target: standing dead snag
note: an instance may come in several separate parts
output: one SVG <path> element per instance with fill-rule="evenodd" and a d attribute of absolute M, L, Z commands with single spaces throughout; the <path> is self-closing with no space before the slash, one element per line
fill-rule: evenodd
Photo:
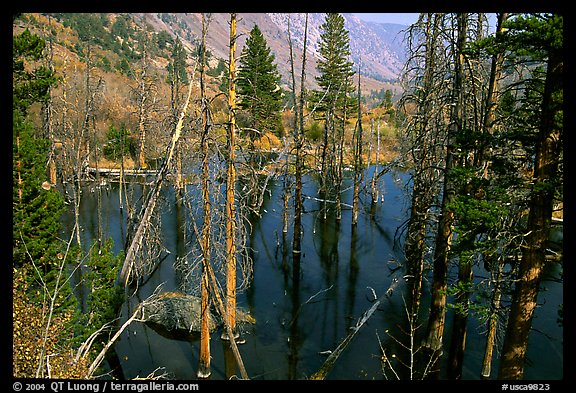
<path fill-rule="evenodd" d="M 229 89 L 228 93 L 229 113 L 228 138 L 228 152 L 226 192 L 226 303 L 226 312 L 223 318 L 227 319 L 229 327 L 236 338 L 237 334 L 235 331 L 236 325 L 236 247 L 235 236 L 236 232 L 235 187 L 236 183 L 235 164 L 235 113 L 236 105 L 235 76 L 236 22 L 236 14 L 231 12 L 230 19 L 229 72 Z M 224 331 L 222 335 L 222 339 L 231 339 L 228 335 L 228 331 Z"/>
<path fill-rule="evenodd" d="M 178 123 L 173 133 L 171 142 L 168 149 L 165 161 L 154 182 L 147 202 L 143 208 L 143 214 L 129 248 L 120 274 L 120 284 L 126 287 L 130 281 L 131 275 L 133 271 L 136 260 L 136 254 L 141 249 L 143 240 L 149 226 L 151 217 L 156 205 L 161 186 L 172 158 L 174 151 L 182 130 L 184 117 L 187 110 L 192 91 L 192 87 L 193 81 L 191 81 L 189 87 L 188 95 L 179 118 Z"/>
<path fill-rule="evenodd" d="M 211 214 L 209 170 L 209 159 L 208 155 L 209 145 L 209 133 L 211 129 L 209 109 L 208 101 L 206 97 L 204 78 L 206 59 L 206 47 L 205 47 L 208 22 L 204 14 L 202 14 L 202 38 L 200 60 L 200 86 L 201 102 L 202 124 L 203 127 L 201 139 L 201 189 L 203 208 L 203 224 L 200 239 L 202 254 L 201 297 L 201 308 L 202 306 L 199 364 L 197 374 L 198 378 L 207 378 L 211 375 L 210 364 L 210 333 L 208 319 L 210 303 L 209 292 L 208 293 L 209 283 L 208 272 L 211 268 L 211 250 L 210 246 L 211 228 L 212 223 L 211 218 Z"/>
<path fill-rule="evenodd" d="M 302 227 L 301 223 L 302 207 L 302 186 L 303 158 L 301 157 L 304 140 L 304 117 L 303 113 L 304 107 L 304 96 L 305 70 L 307 45 L 308 15 L 306 12 L 305 20 L 302 62 L 302 69 L 300 87 L 300 95 L 298 115 L 299 124 L 297 128 L 295 127 L 296 152 L 295 167 L 295 181 L 294 214 L 293 248 L 292 252 L 295 259 L 300 258 L 301 248 L 301 239 Z M 294 69 L 292 63 L 292 73 L 294 82 Z M 291 41 L 290 39 L 290 49 L 291 47 Z M 295 92 L 295 86 L 293 88 Z"/>
<path fill-rule="evenodd" d="M 498 258 L 496 272 L 491 272 L 494 284 L 490 308 L 490 316 L 488 324 L 488 330 L 481 373 L 481 378 L 486 379 L 490 378 L 491 372 L 491 365 L 496 339 L 498 320 L 498 312 L 502 295 L 501 280 L 505 262 L 503 258 Z M 494 133 L 495 119 L 495 115 L 498 104 L 499 91 L 498 82 L 501 78 L 504 59 L 504 51 L 495 53 L 492 57 L 488 93 L 486 99 L 486 111 L 484 118 L 482 132 L 490 134 Z M 497 21 L 497 35 L 504 32 L 503 24 L 508 17 L 508 13 L 499 13 Z M 482 148 L 479 152 L 478 161 L 486 161 L 485 166 L 487 172 L 489 164 L 485 157 L 486 154 Z"/>
<path fill-rule="evenodd" d="M 354 147 L 354 174 L 353 197 L 352 222 L 352 226 L 357 226 L 359 207 L 359 199 L 360 185 L 363 179 L 362 168 L 362 145 L 363 141 L 362 122 L 361 99 L 361 71 L 359 65 L 358 74 L 358 117 L 357 124 L 354 135 L 355 144 Z"/>

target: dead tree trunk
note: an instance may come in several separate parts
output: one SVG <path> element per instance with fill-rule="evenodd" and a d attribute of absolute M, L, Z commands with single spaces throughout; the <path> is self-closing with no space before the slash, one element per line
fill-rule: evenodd
<path fill-rule="evenodd" d="M 296 145 L 297 156 L 298 154 L 298 112 L 299 114 L 296 92 L 296 79 L 294 67 L 294 58 L 290 26 L 290 16 L 287 17 L 287 27 L 289 51 L 291 86 L 291 93 L 294 104 L 293 131 L 293 138 Z M 284 183 L 284 196 L 283 233 L 283 239 L 288 232 L 288 222 L 289 214 L 288 210 L 291 191 L 291 184 L 289 188 L 288 178 L 290 157 L 290 150 L 288 146 L 287 138 L 285 138 L 286 149 L 286 163 Z"/>
<path fill-rule="evenodd" d="M 206 38 L 208 23 L 204 14 L 202 14 L 202 36 L 200 60 L 200 84 L 201 104 L 202 122 L 203 130 L 201 138 L 201 155 L 202 159 L 201 170 L 201 180 L 203 212 L 202 211 L 203 223 L 200 241 L 202 250 L 201 298 L 201 329 L 199 363 L 197 374 L 198 378 L 205 379 L 211 375 L 210 364 L 210 341 L 209 318 L 210 299 L 208 290 L 209 288 L 209 273 L 211 260 L 210 256 L 211 250 L 210 244 L 211 230 L 211 209 L 209 180 L 210 176 L 209 171 L 209 137 L 210 129 L 209 106 L 205 91 L 204 76 L 206 61 Z"/>
<path fill-rule="evenodd" d="M 43 126 L 46 134 L 50 142 L 50 151 L 48 159 L 48 168 L 49 182 L 55 187 L 57 180 L 57 175 L 55 157 L 56 152 L 53 122 L 53 90 L 50 86 L 49 91 L 49 99 L 43 104 L 44 122 Z M 53 44 L 53 38 L 51 34 L 48 34 L 49 48 L 47 67 L 53 74 L 54 70 L 53 53 L 54 55 Z M 52 17 L 49 15 L 49 24 L 52 25 Z"/>
<path fill-rule="evenodd" d="M 360 185 L 363 179 L 362 172 L 362 149 L 363 139 L 361 103 L 361 79 L 360 68 L 359 66 L 358 75 L 358 111 L 357 115 L 358 117 L 355 135 L 354 158 L 354 174 L 353 197 L 352 220 L 352 226 L 356 226 L 358 221 L 359 205 L 359 197 Z"/>
<path fill-rule="evenodd" d="M 234 339 L 238 335 L 235 331 L 236 327 L 236 225 L 235 192 L 236 181 L 235 162 L 235 143 L 236 125 L 235 121 L 236 99 L 235 79 L 236 77 L 235 60 L 236 38 L 236 14 L 231 13 L 230 18 L 229 70 L 229 83 L 228 100 L 229 108 L 227 173 L 226 192 L 226 315 L 224 316 L 227 320 L 231 330 L 234 334 Z M 226 330 L 222 335 L 222 339 L 230 339 Z"/>
<path fill-rule="evenodd" d="M 486 379 L 490 378 L 491 372 L 491 365 L 496 338 L 498 317 L 502 292 L 501 285 L 501 279 L 505 261 L 499 258 L 497 262 L 497 269 L 496 274 L 492 273 L 494 286 L 490 307 L 490 314 L 488 324 L 488 330 L 481 372 L 481 378 Z M 492 56 L 491 71 L 488 92 L 486 100 L 486 111 L 483 123 L 483 132 L 492 133 L 495 115 L 498 99 L 498 82 L 501 77 L 504 58 L 504 53 L 500 52 Z M 503 31 L 503 24 L 508 17 L 508 13 L 499 13 L 496 34 L 501 34 Z M 484 149 L 480 149 L 477 163 L 484 161 Z M 485 176 L 487 175 L 488 163 L 485 164 Z"/>
<path fill-rule="evenodd" d="M 481 376 L 482 379 L 489 379 L 491 374 L 491 365 L 493 356 L 493 352 L 496 341 L 498 318 L 498 313 L 500 308 L 502 292 L 501 283 L 501 279 L 503 271 L 505 259 L 503 258 L 497 261 L 497 270 L 493 280 L 494 286 L 490 307 L 490 312 L 488 324 L 488 331 L 484 355 L 482 363 Z"/>
<path fill-rule="evenodd" d="M 182 130 L 184 117 L 187 110 L 192 90 L 193 81 L 191 81 L 189 87 L 188 95 L 184 105 L 170 143 L 164 163 L 154 182 L 148 197 L 147 203 L 143 205 L 143 212 L 138 226 L 129 246 L 120 275 L 120 282 L 123 286 L 127 286 L 131 279 L 131 275 L 137 262 L 137 254 L 142 248 L 144 237 L 149 227 L 152 214 L 155 208 L 162 184 L 171 162 L 175 148 Z"/>
<path fill-rule="evenodd" d="M 395 278 L 384 295 L 377 299 L 374 303 L 362 316 L 357 322 L 355 326 L 350 328 L 351 332 L 343 339 L 334 351 L 330 353 L 330 354 L 320 369 L 309 378 L 312 380 L 324 380 L 336 361 L 349 344 L 350 344 L 362 326 L 364 326 L 381 304 L 390 297 L 398 284 L 399 280 Z"/>
<path fill-rule="evenodd" d="M 417 313 L 420 306 L 422 279 L 427 243 L 427 231 L 430 225 L 432 206 L 439 190 L 440 174 L 433 167 L 438 162 L 442 162 L 444 156 L 439 147 L 441 143 L 437 142 L 443 138 L 443 112 L 445 104 L 441 101 L 445 88 L 436 75 L 436 69 L 442 66 L 442 53 L 438 51 L 443 14 L 422 14 L 418 22 L 413 28 L 417 30 L 416 36 L 423 35 L 423 43 L 417 41 L 418 45 L 411 55 L 416 61 L 417 72 L 423 74 L 422 80 L 413 93 L 414 97 L 408 95 L 406 99 L 413 100 L 417 106 L 417 115 L 409 125 L 410 149 L 410 157 L 414 164 L 411 209 L 404 248 L 407 260 L 410 290 L 409 309 L 410 320 Z M 441 346 L 441 339 L 444 323 L 444 308 L 439 308 L 438 313 L 432 314 L 436 301 L 443 305 L 442 292 L 434 288 L 435 285 L 443 286 L 441 267 L 434 266 L 434 274 L 429 331 L 436 335 L 431 345 L 435 348 Z M 413 33 L 410 29 L 410 43 L 413 38 Z M 423 68 L 419 65 L 421 60 L 423 56 Z"/>
<path fill-rule="evenodd" d="M 561 49 L 551 48 L 548 54 L 547 70 L 542 101 L 542 113 L 539 134 L 536 144 L 533 179 L 535 184 L 541 184 L 540 188 L 533 191 L 530 203 L 526 241 L 522 254 L 518 279 L 513 297 L 502 352 L 499 379 L 522 379 L 524 374 L 524 365 L 532 321 L 537 304 L 537 298 L 545 260 L 546 243 L 548 240 L 552 216 L 555 188 L 550 184 L 557 178 L 562 148 L 562 121 L 557 120 L 562 117 L 563 69 L 563 55 Z"/>
<path fill-rule="evenodd" d="M 457 39 L 453 56 L 455 61 L 454 80 L 454 103 L 448 135 L 446 154 L 446 162 L 444 179 L 445 191 L 442 204 L 442 216 L 453 214 L 448 207 L 454 194 L 448 191 L 452 189 L 450 174 L 454 167 L 454 143 L 456 136 L 462 132 L 464 124 L 464 68 L 465 64 L 464 53 L 467 38 L 468 22 L 468 13 L 457 14 Z M 449 360 L 448 374 L 454 378 L 460 380 L 465 346 L 470 292 L 465 290 L 457 296 L 456 303 L 462 305 L 462 312 L 457 312 L 454 318 Z M 466 289 L 471 285 L 472 277 L 472 261 L 466 258 L 460 261 L 458 280 Z M 437 245 L 447 245 L 451 236 L 451 229 L 444 226 L 452 224 L 447 219 L 441 219 L 439 228 Z M 439 255 L 443 259 L 448 259 L 448 255 Z M 473 237 L 469 242 L 473 250 Z M 461 242 L 466 240 L 461 238 Z"/>
<path fill-rule="evenodd" d="M 146 111 L 145 107 L 148 97 L 146 85 L 147 59 L 147 54 L 144 50 L 143 59 L 143 63 L 142 74 L 139 89 L 139 121 L 138 125 L 139 129 L 139 146 L 138 163 L 138 167 L 143 169 L 146 167 L 145 160 L 145 150 L 144 152 L 146 133 Z"/>
<path fill-rule="evenodd" d="M 301 226 L 302 206 L 302 183 L 303 165 L 302 151 L 304 139 L 304 116 L 303 112 L 304 108 L 305 80 L 305 71 L 307 44 L 308 13 L 305 18 L 304 36 L 302 62 L 302 69 L 300 85 L 300 93 L 298 117 L 299 121 L 298 129 L 296 131 L 296 151 L 295 174 L 295 189 L 294 210 L 295 214 L 294 219 L 293 246 L 293 256 L 299 260 L 301 249 L 301 235 L 302 230 Z"/>

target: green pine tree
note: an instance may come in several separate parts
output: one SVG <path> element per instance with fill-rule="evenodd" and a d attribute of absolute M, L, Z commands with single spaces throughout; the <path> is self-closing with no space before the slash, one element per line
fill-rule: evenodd
<path fill-rule="evenodd" d="M 280 76 L 277 67 L 274 63 L 275 58 L 259 28 L 256 24 L 251 31 L 241 54 L 237 83 L 237 87 L 240 100 L 239 104 L 240 108 L 247 112 L 249 116 L 246 126 L 263 133 L 267 131 L 271 131 L 280 137 L 282 133 L 281 112 L 282 102 L 282 91 L 279 86 Z M 257 133 L 249 133 L 252 139 L 256 139 Z"/>
<path fill-rule="evenodd" d="M 351 82 L 351 78 L 354 74 L 353 68 L 353 64 L 350 60 L 350 40 L 348 32 L 345 28 L 344 23 L 344 18 L 341 14 L 335 13 L 329 13 L 326 17 L 325 21 L 321 26 L 322 33 L 321 33 L 319 50 L 320 58 L 317 63 L 317 67 L 319 74 L 316 79 L 321 89 L 316 95 L 316 101 L 319 101 L 320 97 L 325 96 L 323 103 L 319 108 L 326 110 L 331 110 L 343 108 L 345 103 L 348 98 L 350 93 L 354 91 L 354 87 Z M 347 107 L 351 110 L 356 107 L 349 101 Z"/>
<path fill-rule="evenodd" d="M 355 90 L 352 84 L 353 64 L 350 60 L 350 41 L 348 32 L 344 25 L 344 18 L 341 14 L 329 13 L 321 27 L 322 32 L 320 39 L 319 51 L 320 57 L 317 63 L 318 76 L 316 77 L 320 90 L 313 93 L 309 103 L 325 114 L 323 138 L 321 146 L 320 163 L 320 194 L 336 199 L 336 220 L 341 219 L 340 191 L 343 178 L 343 163 L 346 119 L 353 109 L 358 107 L 351 93 Z M 322 208 L 325 219 L 328 207 L 325 201 Z"/>
<path fill-rule="evenodd" d="M 53 72 L 45 66 L 36 66 L 38 61 L 42 58 L 46 44 L 43 39 L 31 33 L 27 29 L 19 35 L 14 37 L 13 42 L 13 109 L 18 110 L 21 114 L 25 115 L 32 104 L 36 102 L 45 102 L 49 97 L 50 87 L 56 83 L 56 78 Z M 31 69 L 25 64 L 32 64 L 36 67 Z"/>
<path fill-rule="evenodd" d="M 187 55 L 183 45 L 179 38 L 174 39 L 170 61 L 166 68 L 168 72 L 166 82 L 171 85 L 179 86 L 188 84 L 188 79 L 186 67 L 186 59 Z"/>
<path fill-rule="evenodd" d="M 13 265 L 17 268 L 31 266 L 32 260 L 41 273 L 49 274 L 58 264 L 57 253 L 61 251 L 62 243 L 58 238 L 61 225 L 59 220 L 64 208 L 63 198 L 59 193 L 44 183 L 47 179 L 46 164 L 49 151 L 49 141 L 42 137 L 27 118 L 29 107 L 36 102 L 44 102 L 49 99 L 50 87 L 55 84 L 56 78 L 48 68 L 37 64 L 42 57 L 46 41 L 26 30 L 13 39 Z"/>

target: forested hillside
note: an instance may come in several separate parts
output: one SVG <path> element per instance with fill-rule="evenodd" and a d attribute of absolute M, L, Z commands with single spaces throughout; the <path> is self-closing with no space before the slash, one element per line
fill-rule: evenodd
<path fill-rule="evenodd" d="M 384 26 L 370 26 L 347 14 L 210 14 L 32 13 L 13 16 L 13 376 L 19 378 L 100 379 L 169 378 L 220 379 L 527 379 L 544 375 L 550 363 L 561 376 L 563 316 L 563 296 L 557 294 L 548 305 L 541 299 L 548 285 L 563 285 L 563 17 L 554 13 L 496 14 L 497 26 L 489 26 L 486 13 L 425 13 L 402 33 L 403 50 L 382 40 Z M 553 349 L 545 360 L 534 356 L 542 328 Z M 185 354 L 183 365 L 170 366 L 168 355 Z M 222 355 L 214 341 L 223 340 Z"/>

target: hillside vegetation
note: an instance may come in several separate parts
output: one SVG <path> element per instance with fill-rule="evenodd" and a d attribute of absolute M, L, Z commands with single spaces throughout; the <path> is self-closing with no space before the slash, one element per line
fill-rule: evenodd
<path fill-rule="evenodd" d="M 88 87 L 92 96 L 92 120 L 94 146 L 104 146 L 113 140 L 113 129 L 125 128 L 127 133 L 128 153 L 124 158 L 124 168 L 134 168 L 138 143 L 139 111 L 137 91 L 142 78 L 144 52 L 148 59 L 147 77 L 153 91 L 150 100 L 155 103 L 147 109 L 148 127 L 146 146 L 146 159 L 151 162 L 161 159 L 170 136 L 169 126 L 171 88 L 168 79 L 169 67 L 175 42 L 171 34 L 164 30 L 156 30 L 149 24 L 144 25 L 129 14 L 55 14 L 51 16 L 40 14 L 28 14 L 14 26 L 14 35 L 26 28 L 52 41 L 51 46 L 54 70 L 59 77 L 59 82 L 53 91 L 55 113 L 67 113 L 67 124 L 82 124 Z M 372 111 L 365 110 L 364 120 L 369 124 L 371 118 L 381 121 L 382 133 L 387 142 L 382 145 L 381 159 L 390 158 L 395 155 L 393 148 L 396 131 L 389 89 L 370 90 L 364 87 L 363 101 L 371 102 L 374 107 Z M 222 126 L 226 118 L 227 106 L 223 91 L 227 83 L 225 60 L 216 58 L 208 48 L 207 55 L 206 85 L 216 126 Z M 282 148 L 282 138 L 292 126 L 293 105 L 288 91 L 284 89 L 283 135 L 275 135 L 266 130 L 255 146 L 265 150 Z M 195 79 L 193 96 L 199 97 L 198 74 L 193 72 L 198 66 L 197 47 L 186 46 L 186 71 Z M 314 150 L 320 140 L 315 133 L 324 123 L 313 116 L 306 116 L 306 132 L 310 150 Z M 89 156 L 91 166 L 119 166 L 117 158 L 97 152 Z M 183 96 L 187 86 L 179 85 L 175 95 Z M 167 14 L 163 14 L 162 19 L 167 23 L 177 23 Z M 348 125 L 350 130 L 354 128 L 355 120 L 351 117 Z M 91 69 L 88 83 L 86 68 L 88 62 Z M 186 30 L 190 41 L 196 41 L 190 31 Z"/>

